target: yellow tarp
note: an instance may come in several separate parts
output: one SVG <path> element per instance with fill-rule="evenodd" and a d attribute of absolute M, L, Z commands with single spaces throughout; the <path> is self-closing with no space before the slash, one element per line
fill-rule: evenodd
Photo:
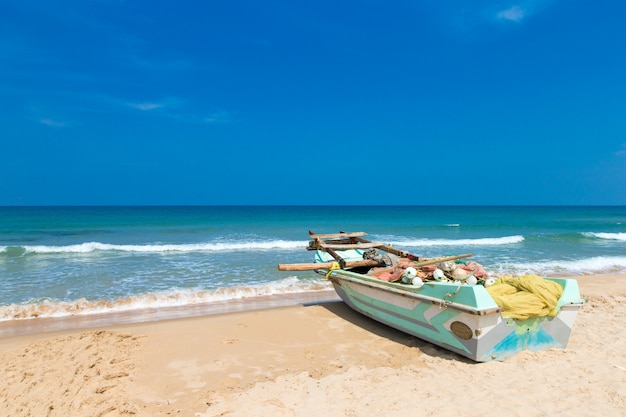
<path fill-rule="evenodd" d="M 553 281 L 546 280 L 536 275 L 526 275 L 518 277 L 505 276 L 500 278 L 492 285 L 486 288 L 498 306 L 503 307 L 502 316 L 523 320 L 533 317 L 549 316 L 553 317 L 557 315 L 557 303 L 563 292 L 563 288 L 560 285 Z"/>

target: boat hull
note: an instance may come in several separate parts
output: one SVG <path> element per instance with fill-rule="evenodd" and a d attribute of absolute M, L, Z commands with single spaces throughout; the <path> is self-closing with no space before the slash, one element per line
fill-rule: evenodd
<path fill-rule="evenodd" d="M 563 295 L 559 301 L 559 314 L 554 317 L 541 317 L 519 320 L 503 317 L 501 310 L 481 285 L 462 285 L 454 283 L 430 282 L 419 288 L 403 284 L 383 282 L 347 270 L 335 270 L 329 276 L 337 293 L 347 305 L 356 311 L 384 324 L 478 362 L 506 359 L 523 350 L 541 350 L 566 347 L 579 309 L 584 302 L 580 297 L 576 281 L 568 279 L 552 279 L 564 287 Z"/>

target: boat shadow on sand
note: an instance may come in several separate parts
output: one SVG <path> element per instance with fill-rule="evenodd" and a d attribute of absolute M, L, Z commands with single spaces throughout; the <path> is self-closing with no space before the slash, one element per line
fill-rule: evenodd
<path fill-rule="evenodd" d="M 324 308 L 333 314 L 379 337 L 384 338 L 409 348 L 418 349 L 421 354 L 446 360 L 463 362 L 469 364 L 478 364 L 478 363 L 455 353 L 444 349 L 433 344 L 386 325 L 357 312 L 351 308 L 344 302 L 340 300 L 335 300 L 331 301 L 324 301 L 305 304 L 305 307 L 314 305 L 319 306 Z M 415 358 L 419 358 L 419 353 Z"/>

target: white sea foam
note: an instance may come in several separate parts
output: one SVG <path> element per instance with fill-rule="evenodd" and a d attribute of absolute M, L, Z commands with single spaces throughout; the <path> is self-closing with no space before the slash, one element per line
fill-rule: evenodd
<path fill-rule="evenodd" d="M 278 249 L 284 249 L 288 250 L 295 249 L 301 250 L 307 246 L 308 241 L 293 241 L 276 240 L 272 241 L 262 241 L 211 243 L 183 244 L 156 244 L 134 245 L 125 245 L 109 244 L 97 242 L 88 242 L 74 245 L 56 246 L 24 246 L 25 253 L 88 253 L 96 251 L 113 251 L 134 252 L 151 253 L 174 252 L 229 251 L 263 250 Z"/>
<path fill-rule="evenodd" d="M 308 281 L 302 281 L 293 276 L 266 284 L 215 289 L 217 290 L 182 290 L 152 293 L 122 298 L 114 301 L 100 300 L 91 301 L 83 298 L 75 301 L 36 300 L 28 303 L 0 306 L 0 321 L 29 319 L 40 317 L 60 317 L 132 311 L 136 310 L 198 305 L 203 304 L 283 294 L 290 294 L 331 290 L 331 284 L 327 281 L 320 280 Z"/>
<path fill-rule="evenodd" d="M 585 275 L 599 273 L 626 273 L 626 256 L 607 256 L 605 257 L 593 257 L 576 260 L 554 260 L 523 263 L 502 263 L 492 266 L 493 272 L 497 275 L 509 274 L 514 275 L 533 273 L 541 275 Z"/>
<path fill-rule="evenodd" d="M 406 240 L 394 242 L 393 244 L 398 246 L 417 247 L 448 246 L 466 246 L 497 245 L 506 245 L 519 243 L 525 240 L 523 236 L 516 235 L 514 236 L 509 236 L 493 238 L 461 239 L 426 239 Z"/>
<path fill-rule="evenodd" d="M 601 233 L 587 232 L 582 234 L 585 236 L 601 239 L 622 241 L 626 241 L 626 233 Z"/>

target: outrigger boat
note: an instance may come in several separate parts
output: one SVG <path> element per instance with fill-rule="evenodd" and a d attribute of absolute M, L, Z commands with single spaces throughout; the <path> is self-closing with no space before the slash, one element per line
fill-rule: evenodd
<path fill-rule="evenodd" d="M 421 258 L 387 244 L 366 240 L 364 232 L 328 234 L 316 234 L 310 231 L 311 240 L 307 249 L 315 252 L 315 262 L 307 264 L 279 264 L 278 269 L 284 271 L 316 270 L 325 274 L 342 300 L 354 310 L 382 323 L 478 362 L 506 359 L 523 350 L 541 350 L 566 347 L 579 309 L 585 302 L 580 296 L 577 281 L 573 279 L 535 277 L 539 287 L 558 291 L 559 296 L 553 296 L 554 305 L 545 307 L 539 315 L 506 311 L 510 306 L 497 305 L 494 290 L 501 280 L 490 279 L 478 263 L 461 261 L 472 254 L 434 258 Z M 550 299 L 551 295 L 539 294 L 540 299 Z"/>

